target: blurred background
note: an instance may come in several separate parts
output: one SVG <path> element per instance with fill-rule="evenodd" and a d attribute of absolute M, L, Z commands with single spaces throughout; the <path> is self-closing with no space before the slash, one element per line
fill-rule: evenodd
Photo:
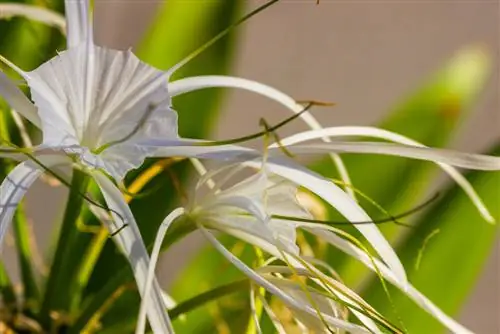
<path fill-rule="evenodd" d="M 474 108 L 473 114 L 452 142 L 450 147 L 473 152 L 483 151 L 498 140 L 500 124 L 499 100 L 500 6 L 498 1 L 460 1 L 446 0 L 406 1 L 402 0 L 344 1 L 322 0 L 318 7 L 313 0 L 285 0 L 268 9 L 239 28 L 236 52 L 231 74 L 256 80 L 273 86 L 298 99 L 312 99 L 336 102 L 337 106 L 315 113 L 323 125 L 370 125 L 382 117 L 401 97 L 409 93 L 431 73 L 439 68 L 461 47 L 478 43 L 494 56 L 494 67 L 486 90 Z M 156 12 L 159 1 L 145 0 L 96 0 L 95 21 L 97 43 L 121 50 L 136 45 Z M 273 123 L 287 115 L 276 104 L 254 94 L 229 91 L 224 100 L 221 117 L 212 138 L 234 137 L 257 130 L 260 116 Z M 480 333 L 499 333 L 500 285 L 500 250 L 498 243 L 484 272 L 461 315 L 463 324 Z M 46 245 L 46 228 L 60 212 L 63 189 L 50 189 L 50 196 L 45 186 L 39 185 L 29 192 L 28 201 L 29 216 L 41 217 L 35 227 L 41 248 Z M 171 282 L 173 273 L 199 246 L 199 240 L 194 237 L 178 245 L 162 259 L 161 279 L 164 284 Z M 295 122 L 282 134 L 305 129 L 300 122 Z M 246 9 L 254 8 L 264 1 L 248 0 Z M 467 248 L 475 245 L 464 245 L 463 256 L 467 257 Z M 167 39 L 176 35 L 177 31 L 171 31 Z M 485 223 L 479 219 L 475 224 Z"/>

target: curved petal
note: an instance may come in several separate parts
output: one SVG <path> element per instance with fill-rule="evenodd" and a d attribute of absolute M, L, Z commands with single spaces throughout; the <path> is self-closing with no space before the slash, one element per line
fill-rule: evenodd
<path fill-rule="evenodd" d="M 344 153 L 353 153 L 376 154 L 397 156 L 430 161 L 438 163 L 439 162 L 458 167 L 477 170 L 494 171 L 500 170 L 500 157 L 468 153 L 444 149 L 391 144 L 389 143 L 365 142 L 337 142 L 333 143 L 326 143 L 285 146 L 291 153 L 308 154 L 327 153 L 333 151 Z"/>
<path fill-rule="evenodd" d="M 373 127 L 353 126 L 342 126 L 338 127 L 325 128 L 317 131 L 307 131 L 282 139 L 282 145 L 291 145 L 310 140 L 321 138 L 325 136 L 334 137 L 340 137 L 359 136 L 379 138 L 401 144 L 419 147 L 427 147 L 421 143 L 399 134 L 389 131 Z M 462 188 L 485 219 L 490 222 L 494 222 L 494 219 L 488 210 L 484 205 L 482 201 L 469 182 L 454 168 L 448 165 L 438 162 L 437 164 Z M 278 147 L 274 143 L 271 147 Z"/>
<path fill-rule="evenodd" d="M 321 125 L 309 111 L 304 112 L 303 111 L 304 107 L 296 102 L 293 98 L 274 88 L 259 82 L 242 78 L 229 76 L 198 76 L 194 77 L 190 77 L 178 80 L 168 84 L 168 90 L 172 97 L 178 95 L 201 89 L 217 87 L 222 87 L 242 89 L 250 91 L 267 97 L 283 105 L 295 114 L 303 112 L 303 113 L 299 116 L 311 129 L 316 130 L 322 129 Z M 341 177 L 345 184 L 350 185 L 351 181 L 346 168 L 340 157 L 336 154 L 330 154 L 331 157 L 338 170 Z M 351 186 L 344 189 L 355 199 L 355 194 Z M 320 138 L 325 142 L 331 142 L 327 135 Z"/>
<path fill-rule="evenodd" d="M 162 292 L 156 280 L 153 281 L 153 287 L 151 293 L 147 296 L 144 295 L 144 288 L 146 285 L 149 263 L 149 257 L 134 217 L 118 188 L 104 175 L 97 171 L 91 173 L 101 190 L 109 208 L 113 210 L 112 213 L 114 220 L 120 224 L 129 224 L 118 233 L 113 236 L 114 241 L 117 243 L 124 253 L 131 265 L 141 296 L 148 299 L 147 311 L 148 317 L 151 327 L 155 333 L 173 333 L 173 329 L 164 304 L 163 299 Z M 119 217 L 116 213 L 120 213 Z"/>
<path fill-rule="evenodd" d="M 1 246 L 5 235 L 11 223 L 13 215 L 18 205 L 31 185 L 43 174 L 44 170 L 42 166 L 32 161 L 27 161 L 18 165 L 9 173 L 0 186 L 0 248 Z M 49 168 L 65 164 L 69 164 L 72 162 L 67 157 L 57 156 L 47 156 L 39 158 L 40 162 Z"/>
<path fill-rule="evenodd" d="M 390 269 L 378 260 L 374 258 L 370 258 L 366 253 L 356 246 L 333 233 L 324 229 L 324 227 L 319 226 L 314 228 L 312 227 L 304 228 L 307 230 L 348 254 L 354 257 L 363 263 L 369 268 L 374 271 L 378 271 L 382 276 L 392 284 L 397 287 L 410 298 L 416 302 L 421 307 L 433 316 L 454 333 L 469 334 L 473 333 L 448 316 L 435 305 L 414 287 L 409 284 L 405 285 L 401 284 Z M 373 262 L 375 262 L 376 268 L 374 267 Z"/>
<path fill-rule="evenodd" d="M 351 222 L 362 221 L 370 221 L 369 217 L 361 207 L 349 196 L 336 185 L 318 174 L 306 169 L 292 161 L 288 161 L 283 159 L 269 158 L 266 166 L 269 171 L 304 187 L 317 195 L 327 202 Z M 396 274 L 398 278 L 402 283 L 406 282 L 406 274 L 404 268 L 395 252 L 376 225 L 370 224 L 365 225 L 355 224 L 356 227 L 370 243 L 381 257 Z M 256 164 L 255 162 L 245 162 L 249 165 Z"/>
<path fill-rule="evenodd" d="M 0 95 L 7 101 L 10 106 L 20 114 L 27 119 L 36 126 L 40 128 L 41 126 L 41 121 L 35 106 L 24 94 L 15 84 L 14 82 L 7 77 L 4 73 L 0 71 Z"/>
<path fill-rule="evenodd" d="M 143 295 L 148 296 L 150 293 L 151 287 L 153 282 L 155 270 L 164 237 L 172 223 L 180 216 L 184 214 L 184 208 L 177 208 L 170 213 L 163 221 L 160 226 L 156 236 L 152 252 L 145 285 Z M 145 332 L 146 322 L 146 310 L 149 305 L 149 298 L 147 297 L 142 299 L 139 313 L 136 330 L 135 334 L 140 334 Z"/>
<path fill-rule="evenodd" d="M 59 29 L 64 33 L 66 28 L 66 22 L 64 17 L 58 13 L 49 9 L 38 6 L 29 5 L 25 4 L 9 3 L 2 3 L 0 6 L 0 18 L 9 18 L 15 16 L 21 16 L 31 20 L 40 22 L 48 25 L 53 26 Z"/>
<path fill-rule="evenodd" d="M 317 316 L 316 311 L 310 306 L 300 302 L 292 297 L 281 289 L 260 275 L 236 257 L 229 251 L 208 231 L 203 226 L 198 226 L 202 233 L 211 244 L 229 261 L 256 283 L 265 288 L 269 292 L 280 298 L 283 302 L 292 307 L 313 316 Z M 333 326 L 347 330 L 351 333 L 371 333 L 362 327 L 334 317 L 324 314 L 323 316 L 326 322 Z"/>
<path fill-rule="evenodd" d="M 89 0 L 65 0 L 65 13 L 67 21 L 67 49 L 72 48 L 87 41 L 92 43 L 93 37 L 92 24 L 90 19 Z"/>
<path fill-rule="evenodd" d="M 354 222 L 371 220 L 361 207 L 349 196 L 333 183 L 318 174 L 306 169 L 290 160 L 269 157 L 266 165 L 269 171 L 308 189 L 326 201 L 335 208 L 350 221 Z M 224 160 L 238 160 L 249 166 L 260 169 L 261 163 L 257 161 L 262 158 L 258 151 L 234 145 L 214 146 L 188 146 L 201 141 L 186 140 L 182 141 L 149 141 L 148 145 L 158 145 L 158 156 L 183 156 Z M 406 281 L 406 276 L 404 268 L 391 246 L 381 233 L 376 225 L 356 224 L 355 226 L 372 245 L 381 257 L 397 275 L 402 282 Z M 256 161 L 247 161 L 255 158 Z"/>

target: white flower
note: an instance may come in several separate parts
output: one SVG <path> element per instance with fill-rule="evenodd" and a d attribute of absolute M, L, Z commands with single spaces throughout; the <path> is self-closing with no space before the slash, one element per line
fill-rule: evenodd
<path fill-rule="evenodd" d="M 296 242 L 296 229 L 302 229 L 323 240 L 358 260 L 400 289 L 421 307 L 455 333 L 471 333 L 445 314 L 428 299 L 406 281 L 398 278 L 398 274 L 377 258 L 370 255 L 351 240 L 345 237 L 345 233 L 327 224 L 297 221 L 304 218 L 313 219 L 308 211 L 303 208 L 297 198 L 298 185 L 306 175 L 301 175 L 292 180 L 272 173 L 272 163 L 266 164 L 264 168 L 238 182 L 230 182 L 246 171 L 245 166 L 260 167 L 249 161 L 208 172 L 198 182 L 193 200 L 186 209 L 177 209 L 168 216 L 158 232 L 152 254 L 148 280 L 152 280 L 162 241 L 173 221 L 182 215 L 196 224 L 208 241 L 228 260 L 252 280 L 280 299 L 289 308 L 294 312 L 298 320 L 309 329 L 322 331 L 325 325 L 324 321 L 333 328 L 346 330 L 357 333 L 382 332 L 379 327 L 384 323 L 384 319 L 355 293 L 334 278 L 324 274 L 312 264 L 322 262 L 302 256 Z M 272 258 L 287 262 L 290 267 L 265 266 L 255 271 L 237 258 L 218 241 L 209 230 L 214 230 L 234 236 L 262 250 Z M 293 274 L 297 272 L 308 277 L 329 292 L 334 291 L 333 296 L 337 303 L 311 290 L 315 304 L 311 302 L 298 284 L 272 275 L 273 272 Z M 342 308 L 346 308 L 356 316 L 366 328 L 351 323 L 342 316 Z M 149 300 L 144 299 L 139 318 L 136 334 L 144 333 L 144 310 Z M 299 220 L 290 220 L 284 217 L 294 217 Z M 209 185 L 209 190 L 203 189 L 204 185 Z M 276 328 L 281 326 L 275 321 Z"/>
<path fill-rule="evenodd" d="M 160 157 L 179 156 L 222 159 L 228 161 L 245 161 L 245 165 L 259 168 L 262 160 L 260 152 L 235 145 L 217 146 L 204 146 L 212 143 L 181 139 L 177 133 L 177 114 L 171 107 L 171 97 L 191 91 L 211 87 L 232 87 L 250 90 L 276 100 L 295 113 L 301 112 L 304 108 L 288 96 L 268 86 L 240 78 L 213 76 L 188 78 L 167 84 L 171 71 L 161 71 L 142 62 L 130 51 L 120 51 L 94 45 L 88 0 L 66 0 L 67 49 L 32 72 L 25 72 L 4 58 L 2 60 L 21 75 L 28 84 L 34 104 L 0 71 L 0 93 L 14 110 L 42 130 L 43 142 L 28 151 L 46 167 L 55 168 L 65 165 L 78 165 L 93 176 L 101 189 L 115 221 L 128 224 L 130 228 L 124 229 L 114 238 L 132 264 L 138 286 L 145 287 L 149 260 L 136 223 L 118 188 L 101 171 L 120 181 L 128 171 L 141 165 L 145 157 Z M 291 145 L 288 150 L 299 153 L 321 153 L 354 152 L 392 154 L 452 164 L 463 167 L 483 169 L 500 169 L 499 158 L 464 154 L 402 145 L 388 145 L 368 143 L 342 143 Z M 266 171 L 304 187 L 324 199 L 350 221 L 366 221 L 370 218 L 355 201 L 349 190 L 344 191 L 324 178 L 283 157 L 279 148 L 270 148 Z M 10 147 L 0 147 L 0 156 L 23 160 L 0 185 L 0 245 L 17 205 L 29 187 L 44 171 L 43 167 L 27 158 L 20 150 L 14 150 Z M 404 269 L 390 245 L 374 225 L 356 225 L 400 283 L 407 284 Z M 167 334 L 172 331 L 158 285 L 154 282 L 151 294 L 147 293 L 149 320 L 154 331 Z M 282 238 L 278 246 L 292 247 L 293 234 L 283 234 L 272 219 L 262 220 L 256 225 L 249 224 L 244 234 L 249 237 L 255 229 L 269 232 L 267 242 L 274 247 L 269 241 Z M 50 13 L 33 11 L 31 7 L 10 7 L 11 15 L 24 15 L 62 27 L 61 19 Z M 334 134 L 321 132 L 321 127 L 309 113 L 300 116 L 314 130 L 305 137 L 317 136 L 327 143 Z M 346 171 L 337 155 L 332 155 L 346 183 L 350 183 Z M 471 196 L 476 196 L 463 179 L 461 184 Z M 230 228 L 230 222 L 221 223 L 221 213 L 218 217 L 219 227 Z M 473 199 L 486 217 L 488 217 L 478 198 Z M 258 203 L 251 199 L 239 204 Z M 215 206 L 221 206 L 214 196 Z M 147 289 L 139 288 L 143 295 Z M 248 211 L 253 215 L 260 211 L 254 211 Z"/>

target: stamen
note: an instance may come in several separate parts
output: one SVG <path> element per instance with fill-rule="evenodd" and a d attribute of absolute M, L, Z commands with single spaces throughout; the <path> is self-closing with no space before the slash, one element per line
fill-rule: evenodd
<path fill-rule="evenodd" d="M 435 195 L 423 203 L 409 210 L 398 215 L 392 216 L 382 219 L 369 221 L 347 222 L 320 220 L 287 216 L 279 215 L 272 215 L 272 218 L 294 221 L 300 222 L 311 223 L 318 223 L 332 225 L 353 225 L 376 224 L 382 224 L 392 222 L 398 225 L 408 227 L 414 227 L 411 225 L 407 225 L 397 220 L 411 215 L 423 209 L 431 204 L 439 198 L 441 194 L 437 193 Z"/>
<path fill-rule="evenodd" d="M 147 109 L 143 116 L 141 117 L 139 121 L 130 133 L 126 135 L 122 138 L 118 140 L 112 141 L 103 145 L 92 151 L 92 153 L 97 154 L 101 153 L 108 148 L 115 145 L 125 142 L 131 138 L 142 128 L 149 118 L 159 105 L 160 105 L 165 101 L 158 103 L 153 103 L 149 104 Z"/>
<path fill-rule="evenodd" d="M 117 235 L 118 234 L 124 229 L 130 225 L 126 223 L 123 224 L 123 225 L 114 232 L 110 233 L 110 238 L 111 238 Z"/>
<path fill-rule="evenodd" d="M 272 136 L 280 149 L 282 150 L 285 155 L 291 158 L 293 158 L 294 157 L 292 153 L 288 150 L 287 151 L 286 147 L 281 144 L 281 140 L 279 136 L 276 131 L 271 131 L 271 128 L 264 118 L 260 118 L 260 125 L 264 127 L 266 132 L 267 132 L 272 135 Z M 265 144 L 266 149 L 267 149 L 269 145 Z"/>
<path fill-rule="evenodd" d="M 71 188 L 71 184 L 66 180 L 48 167 L 33 155 L 30 149 L 26 149 L 20 148 L 13 144 L 0 138 L 0 142 L 12 147 L 11 149 L 1 149 L 0 148 L 0 152 L 7 150 L 7 153 L 20 153 L 24 155 L 44 169 L 48 173 L 55 178 L 64 185 L 69 188 Z M 105 204 L 102 204 L 91 198 L 86 194 L 82 192 L 78 191 L 77 194 L 82 197 L 91 204 L 104 210 L 116 214 L 123 222 L 124 220 L 120 213 L 110 208 Z"/>
<path fill-rule="evenodd" d="M 276 3 L 281 0 L 272 0 L 257 8 L 241 18 L 219 33 L 199 48 L 197 49 L 182 60 L 171 68 L 168 72 L 172 73 L 176 71 L 183 66 L 196 57 L 211 46 L 224 37 L 234 29 L 252 17 L 256 15 L 272 5 Z"/>
<path fill-rule="evenodd" d="M 244 142 L 258 138 L 266 135 L 271 132 L 275 131 L 291 122 L 296 119 L 300 117 L 303 113 L 307 112 L 310 108 L 316 105 L 314 102 L 309 102 L 300 112 L 294 115 L 263 131 L 237 138 L 225 140 L 194 143 L 191 145 L 200 146 L 219 146 Z"/>

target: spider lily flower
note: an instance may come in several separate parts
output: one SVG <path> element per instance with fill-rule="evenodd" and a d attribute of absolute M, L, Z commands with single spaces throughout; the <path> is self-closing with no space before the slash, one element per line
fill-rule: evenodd
<path fill-rule="evenodd" d="M 271 159 L 265 163 L 262 170 L 235 183 L 231 181 L 244 171 L 247 165 L 256 170 L 262 165 L 249 162 L 230 165 L 204 174 L 196 186 L 196 192 L 188 207 L 175 210 L 167 217 L 158 232 L 151 257 L 148 281 L 154 278 L 154 270 L 164 236 L 174 220 L 183 215 L 196 224 L 208 241 L 229 261 L 239 269 L 255 283 L 280 299 L 302 319 L 302 323 L 306 323 L 313 329 L 324 328 L 325 325 L 354 332 L 381 332 L 380 326 L 394 326 L 389 323 L 358 296 L 340 282 L 318 270 L 313 264 L 320 261 L 302 256 L 296 242 L 296 230 L 301 229 L 310 233 L 359 260 L 369 268 L 400 289 L 421 307 L 455 333 L 471 333 L 445 314 L 422 294 L 406 281 L 398 277 L 398 273 L 363 249 L 360 243 L 346 237 L 345 233 L 331 226 L 317 222 L 306 223 L 298 220 L 312 218 L 310 214 L 299 201 L 297 195 L 298 184 L 305 185 L 303 181 L 307 174 L 298 174 L 293 178 L 285 178 L 283 173 L 277 168 L 273 171 L 273 163 Z M 322 306 L 316 307 L 296 286 L 292 286 L 287 282 L 268 275 L 271 273 L 265 269 L 254 270 L 244 263 L 229 251 L 214 236 L 210 230 L 214 230 L 231 235 L 260 249 L 273 258 L 286 262 L 288 266 L 284 272 L 291 274 L 298 272 L 309 275 L 314 282 L 329 291 L 334 287 L 335 306 L 328 300 L 314 293 L 314 299 Z M 352 324 L 341 316 L 344 307 L 353 313 L 365 327 Z M 144 323 L 144 311 L 149 300 L 143 299 L 142 311 L 139 316 L 140 321 L 136 333 L 143 333 Z M 203 191 L 204 185 L 208 185 L 208 191 Z M 284 218 L 294 216 L 297 220 Z"/>
<path fill-rule="evenodd" d="M 311 215 L 299 204 L 296 198 L 297 187 L 287 180 L 264 172 L 259 172 L 229 187 L 224 187 L 243 169 L 241 165 L 235 165 L 221 168 L 204 176 L 197 185 L 195 196 L 186 210 L 181 208 L 173 211 L 165 220 L 158 233 L 153 249 L 149 271 L 150 280 L 154 275 L 154 270 L 164 236 L 174 220 L 182 215 L 186 215 L 188 219 L 198 225 L 203 234 L 218 249 L 227 252 L 206 228 L 230 234 L 251 244 L 278 258 L 282 258 L 286 253 L 293 258 L 299 255 L 299 250 L 296 244 L 296 227 L 294 222 L 273 217 L 273 215 L 291 215 L 301 218 L 306 218 Z M 305 318 L 318 316 L 314 307 L 298 298 L 294 297 L 292 291 L 281 288 L 271 282 L 261 275 L 257 278 L 250 275 L 257 283 L 261 284 L 295 310 Z M 321 317 L 326 318 L 329 325 L 356 333 L 370 333 L 365 328 L 351 323 L 326 312 L 322 312 Z M 145 324 L 145 310 L 148 300 L 143 298 L 136 334 L 143 333 Z M 203 194 L 202 188 L 214 177 L 224 173 L 223 179 Z M 149 280 L 145 289 L 146 293 L 150 287 Z M 246 270 L 238 265 L 238 269 Z"/>
<path fill-rule="evenodd" d="M 120 181 L 129 170 L 140 166 L 147 156 L 203 156 L 227 159 L 249 151 L 240 147 L 202 147 L 193 141 L 181 140 L 177 134 L 177 115 L 170 105 L 170 96 L 166 84 L 171 71 L 164 72 L 151 67 L 139 60 L 132 52 L 113 50 L 94 44 L 88 1 L 65 1 L 66 13 L 67 49 L 31 72 L 24 71 L 3 57 L 1 59 L 23 78 L 29 86 L 33 104 L 6 75 L 0 72 L 0 93 L 14 110 L 42 131 L 42 144 L 29 149 L 13 149 L 9 147 L 0 147 L 0 155 L 25 161 L 27 152 L 44 166 L 28 161 L 21 162 L 4 181 L 0 187 L 2 205 L 0 215 L 0 244 L 10 223 L 15 208 L 31 184 L 42 174 L 45 167 L 49 168 L 70 165 L 85 169 L 95 179 L 101 190 L 115 220 L 131 227 L 121 231 L 114 239 L 132 264 L 138 285 L 144 286 L 148 257 L 135 220 L 117 188 L 101 171 Z M 165 307 L 161 297 L 161 292 L 155 282 L 148 309 L 148 313 L 153 330 L 166 333 L 171 331 L 170 321 L 163 311 Z M 404 271 L 394 252 L 376 228 L 371 231 L 369 227 L 366 234 L 388 264 L 398 272 L 398 276 L 404 279 Z M 332 200 L 341 206 L 344 201 L 350 203 L 344 211 L 353 220 L 365 215 L 340 189 L 334 188 L 340 198 Z M 25 16 L 33 16 L 32 8 L 23 7 L 16 9 L 19 16 L 25 8 Z M 61 24 L 60 20 L 54 20 L 53 24 Z M 54 18 L 47 15 L 44 20 Z"/>

